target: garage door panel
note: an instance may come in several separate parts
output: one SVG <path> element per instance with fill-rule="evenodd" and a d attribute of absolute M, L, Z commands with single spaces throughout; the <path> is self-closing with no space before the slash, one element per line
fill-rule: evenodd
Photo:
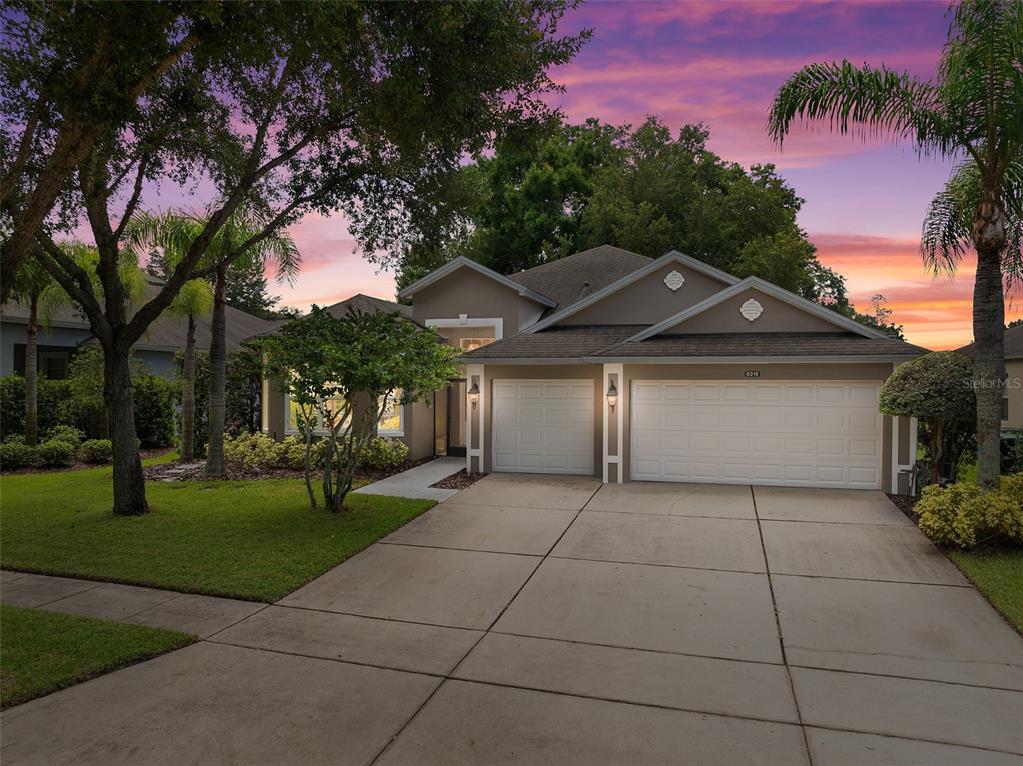
<path fill-rule="evenodd" d="M 593 474 L 594 432 L 594 387 L 592 381 L 552 380 L 531 380 L 527 381 L 493 381 L 492 430 L 493 470 L 501 472 L 569 473 Z"/>
<path fill-rule="evenodd" d="M 761 384 L 658 382 L 633 383 L 631 445 L 632 478 L 645 480 L 746 483 L 750 482 L 856 488 L 880 487 L 881 417 L 877 411 L 878 385 L 858 383 L 779 383 Z M 677 395 L 688 388 L 693 395 L 687 399 Z"/>

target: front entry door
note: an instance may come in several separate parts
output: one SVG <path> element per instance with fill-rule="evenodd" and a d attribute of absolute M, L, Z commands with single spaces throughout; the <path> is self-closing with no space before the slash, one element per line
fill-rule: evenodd
<path fill-rule="evenodd" d="M 466 456 L 466 424 L 465 420 L 466 380 L 453 380 L 447 390 L 447 449 L 446 454 L 450 456 Z"/>

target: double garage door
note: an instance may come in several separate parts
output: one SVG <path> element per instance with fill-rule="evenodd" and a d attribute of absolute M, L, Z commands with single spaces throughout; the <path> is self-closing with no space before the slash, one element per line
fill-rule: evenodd
<path fill-rule="evenodd" d="M 631 476 L 634 480 L 731 483 L 874 489 L 881 484 L 882 422 L 878 409 L 879 386 L 874 383 L 838 382 L 752 382 L 635 381 L 632 385 L 631 430 Z"/>
<path fill-rule="evenodd" d="M 879 384 L 869 382 L 683 381 L 633 381 L 630 400 L 630 473 L 632 480 L 755 484 L 872 489 L 881 486 L 882 420 L 878 410 Z M 595 386 L 592 380 L 495 380 L 493 384 L 492 451 L 493 471 L 594 475 L 595 444 L 594 413 Z"/>

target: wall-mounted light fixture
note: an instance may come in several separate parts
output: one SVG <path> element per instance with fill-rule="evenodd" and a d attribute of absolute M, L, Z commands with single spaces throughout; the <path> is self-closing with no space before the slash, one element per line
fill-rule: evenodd
<path fill-rule="evenodd" d="M 611 411 L 613 413 L 617 404 L 618 396 L 617 388 L 616 388 L 614 380 L 611 380 L 606 395 L 607 401 Z"/>
<path fill-rule="evenodd" d="M 476 410 L 479 398 L 480 390 L 477 381 L 474 379 L 470 388 L 469 388 L 467 393 L 469 401 L 473 410 Z"/>

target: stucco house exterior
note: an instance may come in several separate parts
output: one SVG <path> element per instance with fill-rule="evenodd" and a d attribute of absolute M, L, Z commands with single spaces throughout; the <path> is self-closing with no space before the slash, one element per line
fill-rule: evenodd
<path fill-rule="evenodd" d="M 465 454 L 469 471 L 594 475 L 605 482 L 646 481 L 706 482 L 901 490 L 916 453 L 916 422 L 909 418 L 891 418 L 878 413 L 879 387 L 896 366 L 926 351 L 858 323 L 758 278 L 739 279 L 676 251 L 654 259 L 606 245 L 506 277 L 467 259 L 455 259 L 399 293 L 409 306 L 359 296 L 330 308 L 343 313 L 351 300 L 375 310 L 395 311 L 437 333 L 460 350 L 464 374 L 432 398 L 389 414 L 379 433 L 406 441 L 413 457 Z M 288 404 L 282 395 L 268 391 L 263 430 L 279 438 L 287 433 Z"/>
<path fill-rule="evenodd" d="M 1023 325 L 1017 325 L 1006 329 L 1004 337 L 1004 348 L 1006 364 L 1006 386 L 1003 400 L 1002 427 L 1004 438 L 1020 438 L 1023 434 Z M 972 343 L 957 350 L 970 356 L 974 347 Z"/>
<path fill-rule="evenodd" d="M 67 378 L 69 362 L 82 345 L 95 342 L 88 322 L 74 306 L 60 309 L 45 325 L 40 319 L 37 338 L 39 369 L 42 375 L 55 379 Z M 152 323 L 147 332 L 133 347 L 133 355 L 153 373 L 170 379 L 175 373 L 174 355 L 184 349 L 188 321 L 165 312 Z M 0 307 L 0 376 L 16 373 L 24 376 L 29 306 L 10 301 Z M 245 339 L 255 334 L 269 331 L 281 324 L 279 320 L 268 321 L 229 306 L 225 308 L 227 351 L 237 350 Z M 197 320 L 196 349 L 208 350 L 210 343 L 210 318 L 204 317 Z M 146 287 L 147 299 L 155 295 L 161 284 L 151 280 Z"/>

